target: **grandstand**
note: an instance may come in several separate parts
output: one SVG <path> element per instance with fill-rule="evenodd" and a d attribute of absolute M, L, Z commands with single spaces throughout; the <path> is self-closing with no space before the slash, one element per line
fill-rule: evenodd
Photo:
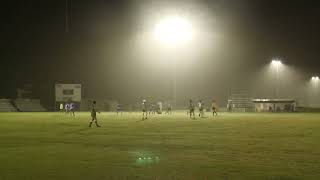
<path fill-rule="evenodd" d="M 18 110 L 18 111 L 27 112 L 42 112 L 47 111 L 41 104 L 39 99 L 18 99 L 14 100 L 14 103 Z"/>
<path fill-rule="evenodd" d="M 0 99 L 0 112 L 13 112 L 17 111 L 15 107 L 13 105 L 9 99 Z"/>

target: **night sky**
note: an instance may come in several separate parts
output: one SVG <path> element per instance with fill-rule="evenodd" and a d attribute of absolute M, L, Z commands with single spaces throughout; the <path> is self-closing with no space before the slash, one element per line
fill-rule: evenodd
<path fill-rule="evenodd" d="M 179 79 L 183 82 L 183 77 L 188 77 L 192 83 L 180 84 L 180 88 L 187 89 L 181 96 L 188 96 L 199 97 L 198 93 L 209 98 L 209 92 L 213 92 L 218 96 L 228 89 L 232 83 L 243 81 L 268 63 L 274 57 L 281 57 L 285 63 L 295 67 L 305 74 L 305 79 L 314 74 L 319 73 L 320 7 L 316 1 L 264 0 L 205 0 L 169 1 L 118 0 L 109 1 L 105 0 L 73 1 L 67 12 L 70 16 L 69 33 L 65 28 L 66 2 L 62 0 L 48 1 L 37 1 L 33 0 L 23 1 L 12 0 L 1 4 L 1 63 L 0 74 L 1 80 L 0 97 L 14 97 L 16 88 L 30 82 L 37 88 L 38 96 L 44 96 L 52 91 L 54 82 L 83 83 L 88 97 L 95 97 L 112 98 L 121 100 L 148 97 L 169 98 L 171 83 L 170 74 L 166 69 L 145 65 L 135 57 L 132 48 L 132 40 L 143 28 L 143 13 L 148 11 L 148 7 L 153 10 L 159 10 L 163 8 L 190 9 L 195 16 L 202 18 L 199 27 L 209 27 L 208 31 L 214 29 L 224 36 L 222 41 L 217 42 L 218 50 L 208 50 L 206 55 L 198 56 L 194 68 L 181 68 Z M 190 79 L 189 74 L 195 74 Z"/>

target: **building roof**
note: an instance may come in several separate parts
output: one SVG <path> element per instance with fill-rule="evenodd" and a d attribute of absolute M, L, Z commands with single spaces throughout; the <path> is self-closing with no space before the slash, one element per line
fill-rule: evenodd
<path fill-rule="evenodd" d="M 294 103 L 297 102 L 293 99 L 252 99 L 252 102 L 257 103 Z"/>

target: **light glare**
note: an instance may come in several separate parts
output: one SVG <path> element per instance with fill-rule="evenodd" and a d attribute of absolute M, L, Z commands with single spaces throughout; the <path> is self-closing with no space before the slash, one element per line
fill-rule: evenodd
<path fill-rule="evenodd" d="M 313 76 L 312 79 L 314 81 L 319 81 L 320 80 L 319 76 Z"/>
<path fill-rule="evenodd" d="M 283 63 L 279 60 L 272 60 L 272 64 L 276 66 L 279 66 Z"/>
<path fill-rule="evenodd" d="M 156 25 L 155 30 L 155 39 L 162 42 L 170 44 L 175 44 L 184 42 L 189 41 L 192 37 L 192 27 L 190 23 L 184 19 L 180 17 L 169 17 L 171 18 L 166 18 L 161 21 Z"/>

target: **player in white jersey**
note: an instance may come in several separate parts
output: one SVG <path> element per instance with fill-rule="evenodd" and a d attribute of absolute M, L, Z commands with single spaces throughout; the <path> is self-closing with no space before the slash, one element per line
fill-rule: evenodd
<path fill-rule="evenodd" d="M 71 115 L 75 116 L 75 103 L 71 102 L 73 103 L 70 103 L 69 107 L 70 105 L 70 111 Z"/>
<path fill-rule="evenodd" d="M 60 103 L 59 108 L 60 112 L 63 112 L 64 111 L 64 107 L 63 103 Z"/>
<path fill-rule="evenodd" d="M 65 110 L 66 114 L 68 114 L 70 110 L 70 105 L 71 104 L 67 103 L 65 105 Z"/>
<path fill-rule="evenodd" d="M 147 119 L 147 115 L 148 113 L 146 100 L 143 100 L 142 105 L 142 111 L 143 115 L 142 113 L 142 119 Z"/>
<path fill-rule="evenodd" d="M 203 104 L 201 99 L 198 104 L 199 112 L 199 117 L 203 118 L 204 116 L 204 109 Z"/>

